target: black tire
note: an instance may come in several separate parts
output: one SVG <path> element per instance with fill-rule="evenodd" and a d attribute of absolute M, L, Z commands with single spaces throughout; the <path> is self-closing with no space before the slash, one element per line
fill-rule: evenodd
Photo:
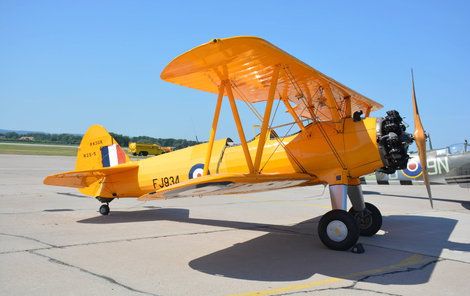
<path fill-rule="evenodd" d="M 110 209 L 108 205 L 106 204 L 104 204 L 100 206 L 99 211 L 101 215 L 108 215 L 110 211 Z"/>
<path fill-rule="evenodd" d="M 352 208 L 348 211 L 354 218 L 357 222 L 360 231 L 360 235 L 365 236 L 372 236 L 376 234 L 380 229 L 382 225 L 382 217 L 381 213 L 377 207 L 370 203 L 365 202 L 366 210 L 364 214 L 356 211 Z"/>
<path fill-rule="evenodd" d="M 136 154 L 134 151 L 133 156 L 137 156 L 137 152 Z"/>
<path fill-rule="evenodd" d="M 148 154 L 148 152 L 146 151 L 142 151 L 142 155 L 145 156 L 149 155 Z"/>
<path fill-rule="evenodd" d="M 351 248 L 357 243 L 359 236 L 359 228 L 355 219 L 347 212 L 343 210 L 331 210 L 322 216 L 318 225 L 318 233 L 320 238 L 324 245 L 331 249 L 343 251 Z M 342 230 L 336 237 L 330 236 L 333 230 L 337 231 Z"/>

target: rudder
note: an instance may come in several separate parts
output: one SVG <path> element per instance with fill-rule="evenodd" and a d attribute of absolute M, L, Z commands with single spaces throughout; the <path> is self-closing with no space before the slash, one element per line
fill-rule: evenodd
<path fill-rule="evenodd" d="M 102 125 L 92 125 L 87 130 L 82 139 L 78 150 L 75 168 L 76 171 L 87 170 L 100 169 L 104 167 L 110 167 L 131 161 L 127 155 L 116 141 Z"/>

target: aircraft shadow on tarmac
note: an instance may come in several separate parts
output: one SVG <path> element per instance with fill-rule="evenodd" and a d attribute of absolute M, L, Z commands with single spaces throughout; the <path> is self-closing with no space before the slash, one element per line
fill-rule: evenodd
<path fill-rule="evenodd" d="M 456 250 L 470 252 L 470 244 L 452 242 L 448 240 L 458 220 L 446 218 L 406 215 L 385 216 L 382 229 L 385 234 L 359 240 L 364 243 L 366 252 L 360 255 L 349 252 L 339 252 L 326 249 L 317 237 L 316 230 L 319 217 L 290 226 L 246 222 L 191 218 L 187 209 L 163 208 L 129 212 L 125 211 L 114 211 L 107 217 L 99 216 L 78 221 L 80 223 L 102 224 L 125 223 L 161 220 L 212 226 L 261 231 L 263 235 L 193 260 L 188 265 L 195 270 L 216 276 L 257 281 L 296 281 L 308 279 L 315 274 L 354 280 L 362 279 L 366 282 L 382 284 L 411 285 L 423 283 L 428 281 L 434 269 L 434 262 L 444 249 Z M 403 266 L 397 270 L 410 271 L 421 269 L 419 274 L 395 277 L 396 276 L 382 277 L 382 273 L 396 273 L 397 268 L 392 270 L 385 267 L 395 265 L 399 262 L 413 255 L 415 253 L 430 255 L 427 260 L 411 266 Z M 379 276 L 367 276 L 367 271 L 372 271 Z"/>
<path fill-rule="evenodd" d="M 87 198 L 87 199 L 90 197 L 81 194 L 77 194 L 68 192 L 56 192 L 57 194 L 62 195 L 73 197 L 83 198 Z"/>
<path fill-rule="evenodd" d="M 366 195 L 369 194 L 387 196 L 403 198 L 414 199 L 428 200 L 428 197 L 423 197 L 407 195 L 400 194 L 400 195 L 395 194 L 383 193 L 376 191 L 366 191 L 366 190 L 362 192 Z M 446 198 L 441 198 L 433 197 L 433 200 L 436 201 L 454 203 L 459 203 L 463 206 L 462 207 L 468 210 L 470 210 L 470 201 L 465 201 Z"/>

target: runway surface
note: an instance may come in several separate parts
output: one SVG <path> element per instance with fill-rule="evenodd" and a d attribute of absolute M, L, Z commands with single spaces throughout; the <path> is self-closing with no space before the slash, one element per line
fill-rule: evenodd
<path fill-rule="evenodd" d="M 142 203 L 130 198 L 112 201 L 110 216 L 101 216 L 97 211 L 100 203 L 72 189 L 42 185 L 42 178 L 49 174 L 73 169 L 75 157 L 0 155 L 0 295 L 310 295 L 463 295 L 469 293 L 470 283 L 470 191 L 456 186 L 433 186 L 435 210 L 430 209 L 424 186 L 407 186 L 365 185 L 366 201 L 373 203 L 381 210 L 384 217 L 382 230 L 374 237 L 359 239 L 366 249 L 364 254 L 328 250 L 319 240 L 316 230 L 320 217 L 330 209 L 328 191 L 319 186 L 244 195 L 178 199 Z"/>

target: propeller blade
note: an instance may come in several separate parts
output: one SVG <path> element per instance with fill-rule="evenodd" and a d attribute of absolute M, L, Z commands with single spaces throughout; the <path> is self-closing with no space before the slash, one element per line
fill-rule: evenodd
<path fill-rule="evenodd" d="M 419 114 L 418 106 L 417 104 L 415 91 L 413 70 L 411 70 L 412 82 L 412 98 L 414 119 L 414 123 L 415 127 L 414 132 L 414 139 L 418 149 L 418 153 L 420 162 L 422 167 L 423 179 L 426 186 L 427 191 L 431 206 L 433 209 L 433 202 L 429 178 L 427 170 L 426 147 L 426 137 L 424 129 Z"/>

